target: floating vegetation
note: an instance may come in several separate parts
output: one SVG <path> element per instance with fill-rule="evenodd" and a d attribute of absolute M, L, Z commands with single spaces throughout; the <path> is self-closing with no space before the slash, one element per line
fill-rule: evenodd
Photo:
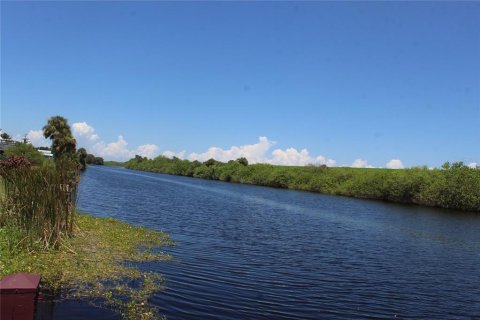
<path fill-rule="evenodd" d="M 56 248 L 44 250 L 30 250 L 20 245 L 22 233 L 8 227 L 0 228 L 0 277 L 16 272 L 29 272 L 41 274 L 44 287 L 67 299 L 86 299 L 119 312 L 127 319 L 156 319 L 160 317 L 158 310 L 147 302 L 151 296 L 162 289 L 163 279 L 159 273 L 143 273 L 136 267 L 140 262 L 169 260 L 171 256 L 157 250 L 161 246 L 172 245 L 172 241 L 167 234 L 141 227 L 136 227 L 112 218 L 100 218 L 85 214 L 76 214 L 74 236 L 62 239 Z"/>

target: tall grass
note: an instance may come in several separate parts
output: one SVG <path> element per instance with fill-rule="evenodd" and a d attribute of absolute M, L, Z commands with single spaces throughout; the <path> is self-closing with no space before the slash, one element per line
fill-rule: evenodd
<path fill-rule="evenodd" d="M 0 172 L 2 179 L 3 196 L 1 200 L 0 225 L 16 229 L 22 233 L 21 245 L 28 247 L 40 247 L 45 248 L 56 247 L 62 238 L 71 236 L 73 231 L 78 180 L 78 164 L 66 160 L 44 165 L 40 167 L 32 167 L 26 158 L 14 157 L 0 162 Z"/>

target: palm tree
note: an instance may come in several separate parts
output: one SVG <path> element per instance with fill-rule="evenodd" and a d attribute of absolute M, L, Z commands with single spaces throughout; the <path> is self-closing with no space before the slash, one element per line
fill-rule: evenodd
<path fill-rule="evenodd" d="M 58 159 L 64 156 L 70 155 L 74 155 L 76 150 L 76 141 L 73 136 L 67 119 L 63 117 L 59 116 L 54 116 L 49 119 L 47 123 L 43 128 L 43 134 L 45 138 L 52 140 L 52 153 L 55 159 Z"/>

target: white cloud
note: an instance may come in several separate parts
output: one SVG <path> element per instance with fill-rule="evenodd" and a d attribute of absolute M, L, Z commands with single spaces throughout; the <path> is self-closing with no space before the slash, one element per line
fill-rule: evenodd
<path fill-rule="evenodd" d="M 250 163 L 267 163 L 279 165 L 302 166 L 310 164 L 319 165 L 325 164 L 329 166 L 336 166 L 336 161 L 332 159 L 329 159 L 321 155 L 315 157 L 315 156 L 310 155 L 308 149 L 303 149 L 300 151 L 292 147 L 284 150 L 280 149 L 276 149 L 271 152 L 269 152 L 271 148 L 276 143 L 274 141 L 270 141 L 267 137 L 261 136 L 256 144 L 237 146 L 233 146 L 228 149 L 224 149 L 217 147 L 210 147 L 206 152 L 200 153 L 192 153 L 187 156 L 188 159 L 192 161 L 194 160 L 205 161 L 211 158 L 220 161 L 225 162 L 243 157 L 247 158 Z M 164 153 L 172 156 L 176 154 L 169 151 Z"/>
<path fill-rule="evenodd" d="M 78 122 L 71 125 L 72 133 L 76 139 L 79 145 L 84 144 L 88 145 L 90 143 L 98 140 L 99 138 L 98 134 L 95 133 L 95 129 L 87 124 L 86 122 Z M 36 147 L 47 146 L 51 146 L 51 141 L 44 138 L 42 130 L 30 130 L 27 134 L 27 139 Z M 23 139 L 23 135 L 22 137 L 16 140 L 20 140 Z"/>
<path fill-rule="evenodd" d="M 141 155 L 141 156 L 149 158 L 154 158 L 158 153 L 158 146 L 157 146 L 154 144 L 145 144 L 147 145 L 142 145 L 137 148 L 135 152 L 135 154 Z"/>
<path fill-rule="evenodd" d="M 30 143 L 36 147 L 48 147 L 51 145 L 51 141 L 47 139 L 44 138 L 42 130 L 30 130 L 27 134 L 27 138 L 30 142 Z"/>
<path fill-rule="evenodd" d="M 404 166 L 401 160 L 397 159 L 392 159 L 386 164 L 386 168 L 391 169 L 403 169 L 404 167 Z"/>
<path fill-rule="evenodd" d="M 234 160 L 238 158 L 243 157 L 247 158 L 250 163 L 267 162 L 265 157 L 267 152 L 276 142 L 269 141 L 267 137 L 262 137 L 259 137 L 258 143 L 249 145 L 237 146 L 233 146 L 226 150 L 218 147 L 213 147 L 209 148 L 206 152 L 200 153 L 193 153 L 189 154 L 187 158 L 192 161 L 194 160 L 205 161 L 211 158 L 219 161 L 226 162 L 230 160 Z"/>
<path fill-rule="evenodd" d="M 115 142 L 108 142 L 101 140 L 94 127 L 85 122 L 76 122 L 71 125 L 73 135 L 77 141 L 77 148 L 84 147 L 89 153 L 93 153 L 94 155 L 103 157 L 107 160 L 111 160 L 126 161 L 138 154 L 144 157 L 151 158 L 155 157 L 158 153 L 158 146 L 151 144 L 146 144 L 138 146 L 136 149 L 128 149 L 128 143 L 121 134 L 120 134 Z"/>
<path fill-rule="evenodd" d="M 281 165 L 287 165 L 304 166 L 309 164 L 318 165 L 336 166 L 336 161 L 332 159 L 328 159 L 323 156 L 319 156 L 315 157 L 310 156 L 307 149 L 303 149 L 300 151 L 294 148 L 289 148 L 285 150 L 277 149 L 272 152 L 273 158 L 266 161 L 272 164 Z"/>
<path fill-rule="evenodd" d="M 373 168 L 375 167 L 371 165 L 365 160 L 361 159 L 357 159 L 352 163 L 351 167 L 356 168 Z"/>
<path fill-rule="evenodd" d="M 162 155 L 168 158 L 178 157 L 176 158 L 184 159 L 185 157 L 186 151 L 184 150 L 180 152 L 177 153 L 173 151 L 167 150 L 163 152 Z"/>
<path fill-rule="evenodd" d="M 118 141 L 107 143 L 101 141 L 97 143 L 92 146 L 93 152 L 95 155 L 110 159 L 126 159 L 131 157 L 131 151 L 127 148 L 128 142 L 120 135 L 117 140 Z"/>
<path fill-rule="evenodd" d="M 137 154 L 149 158 L 155 157 L 158 153 L 158 147 L 154 144 L 147 144 L 141 145 L 134 149 L 128 149 L 128 143 L 121 134 L 116 141 L 108 143 L 100 139 L 94 128 L 85 122 L 77 122 L 72 124 L 72 133 L 77 141 L 77 148 L 84 147 L 88 153 L 103 157 L 107 160 L 111 160 L 126 161 L 133 157 Z M 43 138 L 43 130 L 30 130 L 27 137 L 33 145 L 37 147 L 42 146 L 51 146 L 51 141 Z"/>
<path fill-rule="evenodd" d="M 89 125 L 85 122 L 77 122 L 72 124 L 72 132 L 75 138 L 78 139 L 83 139 L 81 138 L 91 141 L 95 141 L 99 139 L 99 135 L 95 133 L 95 129 Z"/>
<path fill-rule="evenodd" d="M 116 141 L 112 142 L 106 142 L 101 140 L 94 127 L 91 126 L 85 122 L 77 122 L 72 124 L 72 132 L 77 141 L 78 147 L 84 147 L 88 152 L 104 158 L 107 160 L 113 160 L 124 161 L 128 160 L 136 155 L 139 155 L 143 157 L 152 158 L 158 154 L 158 146 L 151 144 L 146 144 L 138 146 L 136 149 L 129 149 L 127 142 L 122 135 L 119 135 Z"/>
<path fill-rule="evenodd" d="M 91 148 L 94 154 L 102 157 L 108 159 L 123 161 L 128 160 L 136 155 L 139 155 L 143 157 L 151 158 L 155 157 L 158 153 L 158 146 L 152 144 L 148 144 L 142 145 L 134 149 L 128 149 L 128 142 L 120 135 L 115 142 L 106 143 L 102 141 L 95 143 Z M 90 148 L 86 149 L 89 150 Z"/>
<path fill-rule="evenodd" d="M 232 146 L 228 149 L 224 149 L 219 147 L 210 147 L 207 151 L 198 153 L 194 152 L 187 155 L 185 150 L 178 152 L 167 150 L 161 154 L 172 159 L 173 156 L 183 159 L 205 161 L 211 158 L 224 162 L 242 157 L 247 158 L 250 163 L 267 163 L 277 165 L 298 166 L 302 166 L 311 164 L 316 165 L 326 165 L 331 167 L 336 166 L 336 161 L 322 155 L 312 156 L 307 149 L 298 150 L 292 147 L 285 149 L 279 149 L 271 150 L 275 143 L 264 136 L 260 136 L 257 143 L 238 146 Z M 113 142 L 108 142 L 101 140 L 93 127 L 84 122 L 77 122 L 72 125 L 72 131 L 76 139 L 79 147 L 84 147 L 88 152 L 104 158 L 107 160 L 115 160 L 124 161 L 134 157 L 137 154 L 149 158 L 153 158 L 160 153 L 157 145 L 153 144 L 147 144 L 141 145 L 136 148 L 130 149 L 128 143 L 122 135 L 118 136 L 117 140 Z M 31 130 L 26 137 L 36 146 L 50 146 L 50 141 L 43 138 L 43 134 L 42 130 Z M 358 168 L 375 168 L 365 160 L 361 159 L 356 159 L 351 166 Z M 387 163 L 387 168 L 403 168 L 402 162 L 396 158 Z M 476 164 L 472 163 L 468 166 Z"/>
<path fill-rule="evenodd" d="M 472 162 L 467 165 L 469 168 L 476 169 L 478 164 L 476 162 Z"/>

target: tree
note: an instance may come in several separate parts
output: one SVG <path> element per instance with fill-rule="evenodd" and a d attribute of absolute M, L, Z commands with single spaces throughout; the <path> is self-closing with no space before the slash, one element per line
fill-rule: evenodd
<path fill-rule="evenodd" d="M 59 116 L 54 116 L 49 119 L 47 124 L 43 128 L 43 133 L 45 138 L 52 140 L 52 153 L 55 159 L 59 159 L 65 157 L 71 157 L 75 155 L 76 147 L 76 141 L 73 136 L 67 119 L 63 117 Z"/>
<path fill-rule="evenodd" d="M 87 154 L 86 157 L 86 164 L 101 165 L 105 164 L 104 163 L 104 159 L 101 157 L 97 157 L 92 154 Z"/>
<path fill-rule="evenodd" d="M 136 154 L 134 159 L 137 161 L 141 162 L 142 161 L 147 160 L 145 159 L 139 155 Z"/>
<path fill-rule="evenodd" d="M 78 159 L 80 166 L 80 170 L 86 170 L 87 166 L 86 160 L 87 156 L 87 151 L 83 148 L 81 148 L 77 150 L 77 153 Z"/>
<path fill-rule="evenodd" d="M 5 132 L 2 132 L 0 135 L 1 139 L 6 140 L 11 140 L 11 136 Z"/>
<path fill-rule="evenodd" d="M 38 151 L 30 144 L 18 143 L 5 149 L 4 156 L 7 159 L 14 156 L 20 156 L 25 158 L 29 160 L 32 165 L 37 166 L 42 165 L 45 160 L 43 155 Z"/>
<path fill-rule="evenodd" d="M 468 169 L 468 166 L 465 165 L 464 162 L 460 161 L 461 162 L 456 162 L 452 163 L 450 169 L 453 170 Z"/>
<path fill-rule="evenodd" d="M 220 163 L 220 162 L 212 158 L 210 158 L 210 159 L 204 162 L 203 164 L 208 167 L 214 166 L 215 165 L 219 163 Z"/>
<path fill-rule="evenodd" d="M 236 161 L 241 164 L 241 165 L 248 166 L 248 162 L 247 158 L 243 157 L 239 158 Z"/>
<path fill-rule="evenodd" d="M 95 157 L 95 164 L 98 165 L 104 165 L 104 159 L 101 157 Z"/>
<path fill-rule="evenodd" d="M 92 154 L 87 154 L 86 159 L 86 163 L 89 164 L 95 164 L 95 156 Z"/>

